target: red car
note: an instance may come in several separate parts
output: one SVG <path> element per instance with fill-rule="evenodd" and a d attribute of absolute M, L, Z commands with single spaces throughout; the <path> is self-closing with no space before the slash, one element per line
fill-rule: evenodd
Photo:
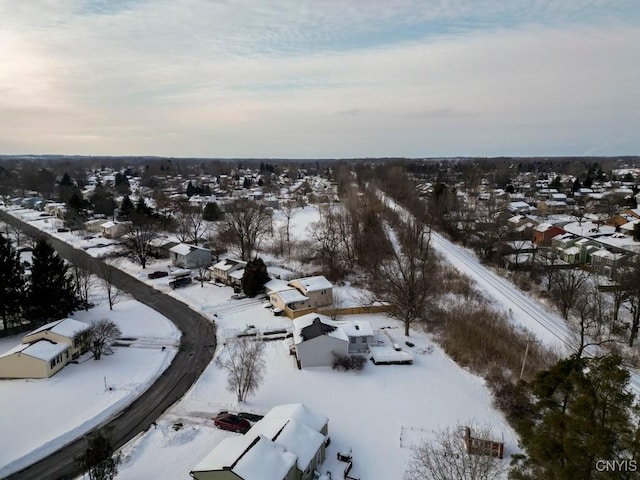
<path fill-rule="evenodd" d="M 214 425 L 221 429 L 244 434 L 248 431 L 251 427 L 250 423 L 245 419 L 239 417 L 239 416 L 227 413 L 222 413 L 214 418 Z"/>

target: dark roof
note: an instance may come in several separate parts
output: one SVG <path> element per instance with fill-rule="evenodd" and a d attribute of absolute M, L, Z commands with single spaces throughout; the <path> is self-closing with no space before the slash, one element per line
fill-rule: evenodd
<path fill-rule="evenodd" d="M 336 327 L 326 324 L 321 321 L 319 317 L 316 317 L 311 324 L 301 329 L 300 333 L 304 341 L 306 341 L 319 336 L 325 335 L 336 330 Z"/>

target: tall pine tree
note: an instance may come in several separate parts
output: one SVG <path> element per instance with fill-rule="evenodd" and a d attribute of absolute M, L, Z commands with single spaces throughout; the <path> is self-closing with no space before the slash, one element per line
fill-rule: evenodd
<path fill-rule="evenodd" d="M 639 430 L 633 419 L 634 411 L 634 396 L 628 389 L 630 374 L 622 365 L 620 357 L 608 355 L 589 359 L 572 357 L 562 360 L 547 371 L 540 372 L 530 386 L 530 391 L 533 397 L 533 416 L 521 426 L 519 433 L 527 453 L 517 464 L 509 478 L 520 480 L 585 480 L 611 478 L 621 479 L 636 478 L 636 473 L 629 472 L 630 476 L 624 476 L 622 472 L 597 472 L 598 461 L 630 460 L 639 461 Z"/>
<path fill-rule="evenodd" d="M 5 333 L 12 327 L 20 323 L 22 318 L 22 306 L 24 302 L 24 273 L 20 261 L 19 253 L 13 250 L 10 240 L 5 238 L 0 233 L 0 317 L 2 321 Z"/>
<path fill-rule="evenodd" d="M 27 294 L 27 317 L 34 325 L 41 325 L 51 321 L 64 318 L 76 309 L 79 303 L 77 298 L 75 285 L 64 261 L 46 240 L 41 238 L 37 243 L 33 251 L 33 259 L 30 282 Z"/>
<path fill-rule="evenodd" d="M 245 267 L 243 276 L 241 282 L 244 293 L 249 297 L 253 297 L 264 290 L 264 286 L 270 279 L 268 274 L 266 265 L 261 258 L 254 258 L 256 259 L 249 260 Z"/>

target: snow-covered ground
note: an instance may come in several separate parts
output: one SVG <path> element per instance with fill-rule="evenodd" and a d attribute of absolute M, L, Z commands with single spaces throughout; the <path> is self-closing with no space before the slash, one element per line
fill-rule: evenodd
<path fill-rule="evenodd" d="M 346 464 L 336 461 L 336 452 L 352 450 L 355 460 L 354 475 L 363 478 L 401 478 L 412 443 L 431 436 L 434 430 L 472 421 L 489 424 L 499 434 L 504 435 L 508 455 L 518 451 L 516 436 L 501 414 L 492 407 L 490 393 L 483 380 L 459 367 L 423 333 L 413 331 L 411 337 L 416 362 L 412 365 L 378 366 L 369 363 L 361 373 L 335 371 L 328 367 L 298 370 L 285 340 L 266 342 L 267 373 L 263 386 L 244 404 L 238 405 L 233 394 L 226 390 L 226 374 L 212 363 L 188 394 L 158 422 L 157 426 L 128 444 L 123 450 L 125 459 L 117 479 L 162 478 L 189 479 L 188 472 L 225 437 L 234 434 L 216 429 L 211 418 L 221 410 L 238 410 L 265 413 L 276 404 L 303 402 L 328 417 L 331 441 L 322 472 L 331 471 L 334 478 L 340 478 Z M 262 305 L 241 300 L 227 302 L 245 306 L 235 309 L 212 306 L 213 311 L 225 311 L 217 316 L 219 345 L 251 324 L 260 331 L 276 328 L 291 328 L 291 322 L 287 318 L 275 317 Z M 370 320 L 381 341 L 405 344 L 400 324 L 381 315 L 358 315 L 358 319 Z M 192 302 L 202 289 L 197 285 L 176 292 L 192 291 L 188 294 Z M 177 423 L 184 425 L 178 431 L 172 427 Z M 204 293 L 203 298 L 212 298 Z"/>
<path fill-rule="evenodd" d="M 86 322 L 103 318 L 108 318 L 118 324 L 124 337 L 130 339 L 130 347 L 114 347 L 114 354 L 105 356 L 99 361 L 93 361 L 90 354 L 83 355 L 77 364 L 69 364 L 50 379 L 0 380 L 0 423 L 3 433 L 0 437 L 0 477 L 4 477 L 40 459 L 103 422 L 130 403 L 147 388 L 166 368 L 174 357 L 179 340 L 179 332 L 170 321 L 155 311 L 134 300 L 124 298 L 110 312 L 106 300 L 94 297 L 97 307 L 73 314 L 74 319 Z M 0 352 L 4 352 L 20 343 L 22 336 L 0 339 Z"/>
<path fill-rule="evenodd" d="M 189 479 L 188 472 L 225 437 L 233 434 L 214 428 L 212 417 L 221 410 L 240 410 L 264 413 L 276 404 L 303 402 L 330 418 L 329 428 L 332 441 L 322 471 L 331 471 L 334 478 L 340 478 L 345 465 L 336 460 L 336 452 L 352 450 L 355 462 L 353 475 L 363 478 L 401 478 L 413 442 L 430 437 L 435 430 L 469 422 L 486 424 L 505 439 L 507 457 L 518 451 L 516 435 L 499 412 L 492 407 L 490 393 L 483 380 L 459 367 L 424 333 L 411 331 L 415 361 L 411 366 L 375 366 L 369 363 L 361 373 L 332 371 L 329 367 L 298 371 L 285 340 L 268 342 L 266 350 L 268 370 L 263 387 L 243 405 L 238 405 L 233 394 L 227 391 L 224 372 L 212 363 L 187 395 L 157 422 L 157 426 L 133 440 L 123 450 L 124 460 L 118 479 L 161 478 Z M 251 325 L 261 331 L 276 328 L 290 328 L 291 324 L 287 318 L 273 316 L 260 299 L 230 300 L 232 289 L 207 283 L 202 288 L 198 282 L 177 290 L 170 290 L 167 278 L 147 280 L 148 271 L 168 269 L 168 262 L 157 262 L 145 270 L 124 260 L 120 268 L 187 303 L 217 322 L 220 350 L 225 340 Z M 495 297 L 505 310 L 512 309 L 512 318 L 544 336 L 545 341 L 563 343 L 564 332 L 551 313 L 497 277 L 493 277 L 473 256 L 436 236 L 436 245 L 454 265 L 474 277 L 488 293 L 499 292 Z M 382 342 L 404 344 L 401 325 L 383 315 L 364 315 L 357 318 L 370 320 Z M 318 218 L 318 207 L 307 207 L 297 211 L 291 222 L 292 236 L 299 239 L 305 238 L 310 224 Z M 360 293 L 346 285 L 340 294 L 355 299 Z M 81 247 L 86 240 L 76 238 L 71 241 Z M 51 228 L 57 236 L 72 236 L 68 233 L 57 233 Z M 497 279 L 505 283 L 498 288 Z M 183 424 L 176 431 L 174 424 Z"/>

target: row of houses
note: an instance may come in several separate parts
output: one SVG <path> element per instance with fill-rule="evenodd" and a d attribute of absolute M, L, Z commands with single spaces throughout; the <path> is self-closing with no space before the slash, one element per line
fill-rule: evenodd
<path fill-rule="evenodd" d="M 88 350 L 87 335 L 91 325 L 69 318 L 49 323 L 25 335 L 21 344 L 6 352 L 0 356 L 0 378 L 46 378 L 50 377 L 59 371 L 70 362 L 75 360 Z"/>
<path fill-rule="evenodd" d="M 262 419 L 255 423 L 247 433 L 226 438 L 189 472 L 191 477 L 200 480 L 294 480 L 327 479 L 318 473 L 319 465 L 324 461 L 326 447 L 329 443 L 328 418 L 314 411 L 302 403 L 275 406 Z"/>

